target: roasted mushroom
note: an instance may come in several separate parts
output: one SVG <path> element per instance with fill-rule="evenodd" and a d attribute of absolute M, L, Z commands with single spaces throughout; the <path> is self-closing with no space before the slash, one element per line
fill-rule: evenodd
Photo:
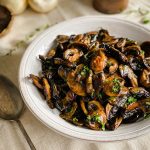
<path fill-rule="evenodd" d="M 106 95 L 111 96 L 119 96 L 122 90 L 122 88 L 124 85 L 124 79 L 116 75 L 113 75 L 109 77 L 104 81 L 103 86 L 103 90 Z"/>
<path fill-rule="evenodd" d="M 133 88 L 129 88 L 130 93 L 133 95 L 135 96 L 133 97 L 140 98 L 146 98 L 150 97 L 150 93 L 148 91 L 141 87 L 131 87 Z"/>
<path fill-rule="evenodd" d="M 116 72 L 118 68 L 118 64 L 117 60 L 116 60 L 113 58 L 109 57 L 107 61 L 107 63 L 106 70 L 108 68 L 109 75 L 110 74 L 112 74 Z"/>
<path fill-rule="evenodd" d="M 93 83 L 92 78 L 93 74 L 92 70 L 89 70 L 89 72 L 88 76 L 86 80 L 86 91 L 88 94 L 92 94 L 95 90 L 93 88 Z"/>
<path fill-rule="evenodd" d="M 98 52 L 97 50 L 97 56 L 92 58 L 91 62 L 91 66 L 92 70 L 96 73 L 99 73 L 103 71 L 103 70 L 106 66 L 107 62 L 107 58 L 104 53 L 104 51 L 103 53 L 100 49 Z"/>
<path fill-rule="evenodd" d="M 145 65 L 147 68 L 148 69 L 150 70 L 150 57 L 148 57 L 143 60 L 143 61 Z"/>
<path fill-rule="evenodd" d="M 142 72 L 140 79 L 140 81 L 141 85 L 147 88 L 149 88 L 150 86 L 150 72 L 148 70 L 144 69 Z"/>
<path fill-rule="evenodd" d="M 79 59 L 83 54 L 83 52 L 78 50 L 79 49 L 71 48 L 73 49 L 68 49 L 65 51 L 63 57 L 64 55 L 64 59 L 68 60 L 70 62 L 76 62 L 78 59 L 79 61 Z"/>
<path fill-rule="evenodd" d="M 32 79 L 33 84 L 39 89 L 43 89 L 43 87 L 41 83 L 40 84 L 41 80 L 39 77 L 32 74 L 31 73 L 29 78 Z"/>
<path fill-rule="evenodd" d="M 7 34 L 6 33 L 9 29 L 13 18 L 11 13 L 9 9 L 4 6 L 0 5 L 0 36 L 5 35 L 3 34 Z"/>
<path fill-rule="evenodd" d="M 44 96 L 50 108 L 57 108 L 60 112 L 60 117 L 77 126 L 80 126 L 95 130 L 114 130 L 119 127 L 123 123 L 131 123 L 144 118 L 150 116 L 150 58 L 148 48 L 149 50 L 149 42 L 145 42 L 141 46 L 135 41 L 125 38 L 117 38 L 109 34 L 107 30 L 102 29 L 99 31 L 94 31 L 82 34 L 67 36 L 69 35 L 58 35 L 53 46 L 46 56 L 39 56 L 42 66 L 42 71 L 39 77 L 31 74 L 30 77 L 33 83 Z"/>
<path fill-rule="evenodd" d="M 124 38 L 119 38 L 119 39 L 115 46 L 117 46 L 115 47 L 121 50 L 122 53 L 124 51 L 124 47 L 126 43 L 126 39 Z"/>
<path fill-rule="evenodd" d="M 145 53 L 145 57 L 150 57 L 150 41 L 146 41 L 141 44 L 141 48 Z"/>
<path fill-rule="evenodd" d="M 72 91 L 78 95 L 82 96 L 86 96 L 86 90 L 85 85 L 81 82 L 79 82 L 75 81 L 75 73 L 76 72 L 72 71 L 68 73 L 67 78 L 67 83 L 69 87 Z"/>
<path fill-rule="evenodd" d="M 138 85 L 137 77 L 134 73 L 132 69 L 128 66 L 126 65 L 122 65 L 122 63 L 119 67 L 120 73 L 123 78 L 128 77 L 130 80 L 131 84 L 133 87 L 137 87 Z"/>
<path fill-rule="evenodd" d="M 139 108 L 134 108 L 136 109 L 124 111 L 126 112 L 123 114 L 123 123 L 131 123 L 135 122 L 140 118 L 144 116 L 144 112 Z"/>
<path fill-rule="evenodd" d="M 143 59 L 141 57 L 132 55 L 128 55 L 127 57 L 130 65 L 133 70 L 136 71 L 142 71 L 142 70 L 144 67 Z"/>
<path fill-rule="evenodd" d="M 106 119 L 106 115 L 103 107 L 98 101 L 93 100 L 88 103 L 88 108 L 89 112 L 87 117 L 87 121 L 88 127 L 89 127 L 95 130 L 101 130 L 99 129 L 105 130 L 105 125 L 107 121 Z"/>
<path fill-rule="evenodd" d="M 102 47 L 105 49 L 106 53 L 112 57 L 112 55 L 115 59 L 124 63 L 127 63 L 128 61 L 128 60 L 125 54 L 124 54 L 117 49 L 113 47 L 106 44 L 102 44 Z"/>

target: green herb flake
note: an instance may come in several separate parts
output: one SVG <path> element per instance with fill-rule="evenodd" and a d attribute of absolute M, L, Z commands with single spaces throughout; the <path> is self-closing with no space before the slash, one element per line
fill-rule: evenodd
<path fill-rule="evenodd" d="M 119 79 L 115 78 L 114 77 L 113 82 L 114 84 L 112 88 L 112 92 L 117 93 L 120 91 L 120 83 Z"/>
<path fill-rule="evenodd" d="M 143 24 L 147 24 L 150 23 L 150 19 L 146 18 L 145 18 L 142 20 Z"/>
<path fill-rule="evenodd" d="M 78 120 L 75 116 L 73 119 L 73 122 L 78 122 Z"/>
<path fill-rule="evenodd" d="M 100 123 L 101 123 L 101 117 L 99 115 L 95 115 L 92 119 L 92 120 L 97 122 Z"/>
<path fill-rule="evenodd" d="M 140 50 L 140 54 L 143 55 L 146 53 L 142 50 Z"/>
<path fill-rule="evenodd" d="M 84 66 L 83 69 L 80 74 L 83 76 L 85 76 L 89 73 L 90 69 L 86 66 Z"/>
<path fill-rule="evenodd" d="M 104 132 L 105 130 L 105 124 L 102 123 L 101 125 L 103 126 L 101 128 Z"/>
<path fill-rule="evenodd" d="M 146 119 L 150 117 L 150 114 L 145 114 L 144 117 L 144 119 Z"/>
<path fill-rule="evenodd" d="M 108 68 L 109 67 L 113 65 L 112 64 L 109 60 L 107 63 Z"/>
<path fill-rule="evenodd" d="M 98 96 L 99 99 L 102 99 L 102 93 L 99 93 Z"/>
<path fill-rule="evenodd" d="M 91 121 L 91 119 L 92 119 L 90 115 L 87 116 L 87 121 Z"/>
<path fill-rule="evenodd" d="M 130 104 L 137 101 L 138 100 L 134 97 L 130 96 L 127 101 L 128 104 Z"/>

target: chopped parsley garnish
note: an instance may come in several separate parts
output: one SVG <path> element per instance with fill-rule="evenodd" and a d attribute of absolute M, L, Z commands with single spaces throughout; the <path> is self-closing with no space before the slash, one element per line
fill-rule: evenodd
<path fill-rule="evenodd" d="M 100 99 L 102 99 L 103 96 L 102 93 L 99 93 L 97 97 Z"/>
<path fill-rule="evenodd" d="M 140 54 L 144 55 L 146 53 L 142 50 L 140 50 Z"/>
<path fill-rule="evenodd" d="M 102 123 L 101 125 L 103 126 L 101 128 L 104 132 L 105 130 L 105 124 Z"/>
<path fill-rule="evenodd" d="M 120 86 L 121 88 L 119 79 L 115 78 L 114 77 L 113 82 L 114 84 L 112 88 L 112 92 L 117 93 L 120 91 Z"/>
<path fill-rule="evenodd" d="M 94 115 L 96 116 L 93 116 L 92 120 L 97 122 L 100 123 L 101 123 L 101 117 L 98 115 Z"/>
<path fill-rule="evenodd" d="M 150 114 L 145 114 L 144 117 L 144 119 L 146 119 L 150 117 Z"/>
<path fill-rule="evenodd" d="M 75 116 L 73 119 L 73 122 L 78 122 L 78 120 Z"/>
<path fill-rule="evenodd" d="M 86 66 L 84 66 L 83 69 L 80 74 L 83 76 L 85 76 L 89 73 L 90 69 Z"/>
<path fill-rule="evenodd" d="M 101 128 L 104 132 L 105 128 L 105 124 L 103 123 L 102 122 L 101 116 L 96 114 L 97 115 L 92 116 L 92 118 L 89 114 L 87 117 L 87 121 L 92 121 L 100 123 L 102 127 Z"/>
<path fill-rule="evenodd" d="M 107 63 L 108 68 L 109 67 L 113 65 L 112 64 L 109 60 Z"/>
<path fill-rule="evenodd" d="M 143 18 L 142 22 L 145 24 L 146 24 L 150 23 L 150 19 L 148 18 Z"/>
<path fill-rule="evenodd" d="M 135 97 L 131 96 L 130 96 L 127 101 L 128 104 L 130 104 L 137 101 L 137 99 Z"/>
<path fill-rule="evenodd" d="M 87 116 L 87 121 L 91 121 L 91 119 L 92 119 L 90 115 Z"/>

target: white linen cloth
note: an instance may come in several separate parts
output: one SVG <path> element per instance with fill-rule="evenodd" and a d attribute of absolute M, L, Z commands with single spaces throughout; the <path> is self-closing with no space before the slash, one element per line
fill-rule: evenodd
<path fill-rule="evenodd" d="M 29 7 L 23 14 L 14 17 L 14 21 L 10 32 L 5 36 L 0 38 L 0 74 L 6 75 L 9 78 L 18 86 L 18 80 L 17 82 L 19 64 L 22 56 L 25 50 L 25 47 L 17 47 L 15 51 L 10 55 L 5 56 L 5 54 L 15 47 L 15 43 L 23 39 L 38 27 L 48 24 L 52 25 L 53 24 L 69 19 L 80 16 L 89 15 L 103 15 L 96 11 L 92 6 L 92 0 L 59 0 L 59 4 L 55 9 L 50 12 L 46 14 L 40 14 L 33 12 Z M 37 150 L 150 150 L 150 146 L 149 141 L 150 137 L 150 133 L 133 139 L 119 142 L 107 143 L 88 143 L 83 141 L 72 139 L 67 138 L 60 135 L 49 129 L 35 118 L 30 111 L 26 108 L 25 112 L 23 114 L 20 119 L 30 137 L 34 144 Z M 30 149 L 27 143 L 15 122 L 11 122 L 0 119 L 0 150 L 28 150 Z M 129 6 L 126 12 L 132 9 L 136 9 L 140 7 L 150 9 L 150 0 L 130 0 Z M 141 16 L 137 13 L 130 13 L 129 14 L 123 13 L 116 15 L 112 15 L 113 17 L 122 18 L 136 22 L 140 22 Z M 150 24 L 148 24 L 143 26 L 150 28 Z M 28 45 L 30 42 L 28 40 Z"/>

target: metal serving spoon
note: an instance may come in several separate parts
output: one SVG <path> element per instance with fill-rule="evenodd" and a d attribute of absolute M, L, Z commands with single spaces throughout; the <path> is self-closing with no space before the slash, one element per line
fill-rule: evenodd
<path fill-rule="evenodd" d="M 20 116 L 24 108 L 24 104 L 22 99 L 20 93 L 17 88 L 10 80 L 5 77 L 1 75 L 0 76 L 0 118 L 2 118 L 6 120 L 11 120 L 16 121 L 19 127 L 28 143 L 31 149 L 32 150 L 36 150 L 36 149 L 27 133 L 24 128 L 22 124 L 19 119 Z"/>

